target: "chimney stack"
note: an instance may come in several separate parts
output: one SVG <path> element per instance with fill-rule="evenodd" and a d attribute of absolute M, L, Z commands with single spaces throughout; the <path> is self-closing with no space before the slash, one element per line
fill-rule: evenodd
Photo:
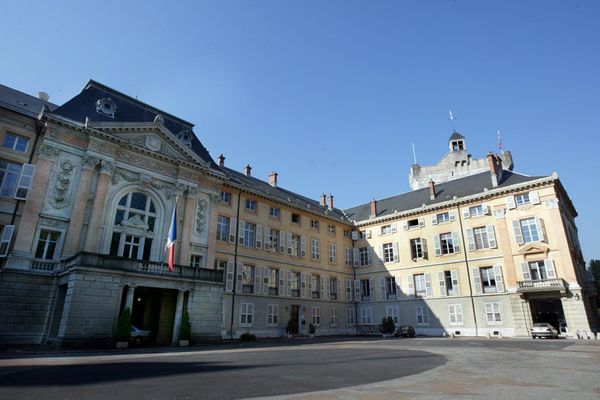
<path fill-rule="evenodd" d="M 320 200 L 320 204 L 321 206 L 325 206 L 326 204 L 326 194 L 324 193 L 322 193 Z"/>
<path fill-rule="evenodd" d="M 430 200 L 434 200 L 436 196 L 435 185 L 434 181 L 433 180 L 429 180 L 429 188 Z"/>
<path fill-rule="evenodd" d="M 38 92 L 38 98 L 43 101 L 46 102 L 50 101 L 49 100 L 49 94 L 45 92 Z"/>
<path fill-rule="evenodd" d="M 245 175 L 247 176 L 251 176 L 251 171 L 252 167 L 248 164 L 247 165 L 245 168 Z"/>
<path fill-rule="evenodd" d="M 374 199 L 372 199 L 370 203 L 371 214 L 369 215 L 372 217 L 376 217 L 377 215 L 377 201 Z"/>
<path fill-rule="evenodd" d="M 220 166 L 225 166 L 225 156 L 223 154 L 219 154 L 221 155 L 218 158 L 219 167 Z"/>
<path fill-rule="evenodd" d="M 333 210 L 334 206 L 333 205 L 333 196 L 334 195 L 330 194 L 328 200 L 328 208 L 329 210 Z"/>
<path fill-rule="evenodd" d="M 490 174 L 493 187 L 497 187 L 502 180 L 502 162 L 499 156 L 496 155 L 491 152 L 489 152 L 487 156 L 490 170 Z"/>
<path fill-rule="evenodd" d="M 277 181 L 278 173 L 274 172 L 272 172 L 269 176 L 269 184 L 273 187 L 277 187 Z"/>

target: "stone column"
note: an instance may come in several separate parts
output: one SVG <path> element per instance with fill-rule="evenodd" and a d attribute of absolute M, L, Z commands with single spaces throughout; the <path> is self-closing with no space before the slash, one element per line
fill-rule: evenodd
<path fill-rule="evenodd" d="M 13 252 L 17 257 L 20 252 L 22 257 L 30 257 L 32 249 L 39 216 L 45 201 L 51 174 L 53 170 L 56 158 L 61 151 L 57 148 L 44 143 L 39 148 L 35 174 L 32 182 L 31 189 L 24 207 L 14 245 Z"/>
<path fill-rule="evenodd" d="M 103 159 L 100 164 L 100 172 L 97 181 L 95 194 L 92 207 L 92 211 L 88 227 L 87 235 L 84 246 L 85 251 L 92 252 L 99 252 L 99 245 L 102 234 L 102 228 L 105 223 L 103 213 L 105 206 L 107 193 L 109 186 L 111 174 L 114 167 L 113 163 Z"/>
<path fill-rule="evenodd" d="M 75 200 L 67 233 L 63 252 L 64 256 L 69 256 L 75 254 L 80 250 L 81 236 L 84 215 L 88 200 L 91 181 L 96 167 L 101 162 L 98 158 L 87 155 L 83 157 L 82 169 Z"/>
<path fill-rule="evenodd" d="M 175 316 L 174 320 L 172 338 L 172 344 L 174 345 L 178 344 L 183 310 L 184 294 L 186 293 L 181 289 L 179 289 L 178 294 L 176 306 Z"/>
<path fill-rule="evenodd" d="M 188 190 L 182 200 L 183 206 L 183 211 L 181 215 L 180 221 L 182 220 L 179 245 L 179 255 L 177 263 L 183 265 L 189 265 L 190 259 L 190 247 L 192 232 L 195 222 L 196 197 Z"/>
<path fill-rule="evenodd" d="M 132 313 L 133 303 L 134 302 L 135 286 L 133 285 L 128 285 L 127 294 L 126 293 L 125 307 L 123 308 L 129 308 Z"/>

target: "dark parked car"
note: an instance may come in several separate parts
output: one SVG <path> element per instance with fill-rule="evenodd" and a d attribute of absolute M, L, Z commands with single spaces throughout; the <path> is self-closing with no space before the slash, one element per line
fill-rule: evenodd
<path fill-rule="evenodd" d="M 405 337 L 414 338 L 416 334 L 415 329 L 411 326 L 406 325 L 402 325 L 396 330 L 395 335 L 395 337 Z"/>

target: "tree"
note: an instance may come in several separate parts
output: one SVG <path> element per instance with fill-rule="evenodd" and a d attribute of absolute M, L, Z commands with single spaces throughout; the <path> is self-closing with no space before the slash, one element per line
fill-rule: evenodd
<path fill-rule="evenodd" d="M 184 310 L 181 322 L 180 331 L 180 340 L 190 340 L 191 334 L 191 326 L 189 314 L 187 310 Z"/>
<path fill-rule="evenodd" d="M 116 333 L 115 336 L 116 341 L 121 342 L 126 342 L 130 339 L 131 325 L 131 312 L 129 308 L 125 308 L 121 313 L 118 320 Z"/>

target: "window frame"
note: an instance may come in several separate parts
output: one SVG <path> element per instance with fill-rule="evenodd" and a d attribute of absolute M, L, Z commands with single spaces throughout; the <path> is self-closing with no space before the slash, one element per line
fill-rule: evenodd
<path fill-rule="evenodd" d="M 10 131 L 6 131 L 2 143 L 2 147 L 21 153 L 27 153 L 29 146 L 30 138 L 22 135 L 20 135 Z M 14 137 L 14 141 L 12 146 L 8 146 L 6 142 L 9 136 Z M 22 150 L 17 148 L 21 140 L 25 142 L 25 148 Z"/>

